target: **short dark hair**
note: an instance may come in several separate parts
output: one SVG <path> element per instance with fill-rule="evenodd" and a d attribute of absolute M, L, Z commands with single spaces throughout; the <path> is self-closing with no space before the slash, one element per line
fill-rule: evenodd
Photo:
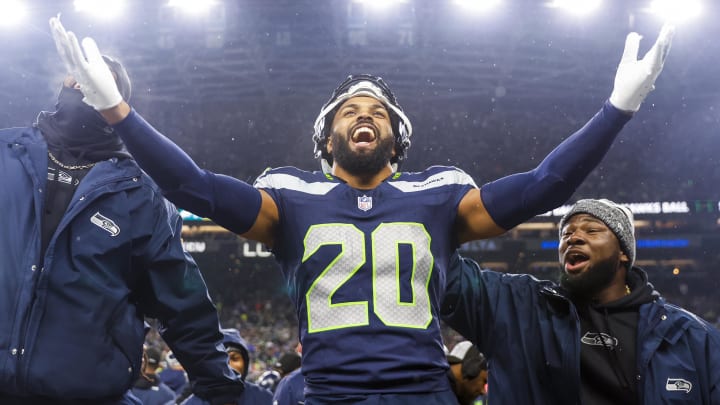
<path fill-rule="evenodd" d="M 152 366 L 154 367 L 158 367 L 160 362 L 162 358 L 162 354 L 160 350 L 156 348 L 151 346 L 146 348 L 145 351 L 147 358 L 147 364 Z"/>
<path fill-rule="evenodd" d="M 487 360 L 481 351 L 479 351 L 475 345 L 468 341 L 462 341 L 457 344 L 447 356 L 448 364 L 461 364 L 462 377 L 469 380 L 476 378 L 480 373 L 482 371 L 487 369 Z"/>

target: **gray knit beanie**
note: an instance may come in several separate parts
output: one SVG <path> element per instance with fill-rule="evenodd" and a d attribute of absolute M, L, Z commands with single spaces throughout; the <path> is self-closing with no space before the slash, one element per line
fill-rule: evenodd
<path fill-rule="evenodd" d="M 633 266 L 636 254 L 636 244 L 634 232 L 633 214 L 629 209 L 606 199 L 585 199 L 577 201 L 566 214 L 561 219 L 559 226 L 560 237 L 562 237 L 562 230 L 569 219 L 574 215 L 582 213 L 589 214 L 605 223 L 618 239 L 621 249 L 628 257 L 630 261 L 629 268 Z"/>

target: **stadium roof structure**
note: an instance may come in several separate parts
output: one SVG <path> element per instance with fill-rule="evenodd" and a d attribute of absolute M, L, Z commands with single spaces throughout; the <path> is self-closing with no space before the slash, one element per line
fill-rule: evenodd
<path fill-rule="evenodd" d="M 404 0 L 377 10 L 366 0 L 217 0 L 205 15 L 188 15 L 170 5 L 170 0 L 155 1 L 127 0 L 124 13 L 99 17 L 76 12 L 70 0 L 34 0 L 27 20 L 16 28 L 0 28 L 0 127 L 30 124 L 39 110 L 52 108 L 64 71 L 49 34 L 48 18 L 59 13 L 68 30 L 96 39 L 101 50 L 125 63 L 134 83 L 132 105 L 208 168 L 250 181 L 268 165 L 312 165 L 310 134 L 313 120 L 333 89 L 350 73 L 370 73 L 382 76 L 395 93 L 416 128 L 406 170 L 414 170 L 429 164 L 454 164 L 469 172 L 480 183 L 514 172 L 528 170 L 565 136 L 584 123 L 609 96 L 627 32 L 634 30 L 642 34 L 641 55 L 648 51 L 663 22 L 646 11 L 649 0 L 605 1 L 593 15 L 571 16 L 538 0 L 504 0 L 501 7 L 488 13 L 473 13 L 448 0 Z M 637 118 L 631 121 L 601 166 L 590 178 L 584 196 L 602 195 L 622 201 L 720 199 L 720 161 L 716 154 L 720 121 L 720 94 L 717 83 L 717 67 L 720 63 L 720 3 L 706 1 L 704 14 L 698 20 L 679 25 L 666 68 Z M 653 190 L 675 190 L 681 185 L 698 195 L 658 195 Z M 649 189 L 648 195 L 627 195 L 641 189 Z M 613 193 L 619 183 L 627 192 Z"/>
<path fill-rule="evenodd" d="M 581 97 L 583 93 L 608 93 L 626 33 L 634 29 L 643 34 L 642 53 L 652 44 L 662 22 L 645 12 L 648 1 L 606 2 L 601 10 L 590 16 L 570 17 L 538 0 L 505 0 L 504 7 L 485 14 L 468 13 L 449 0 L 407 0 L 380 10 L 357 0 L 219 0 L 205 15 L 189 16 L 169 6 L 167 1 L 129 1 L 122 16 L 93 17 L 72 12 L 71 1 L 34 1 L 29 22 L 16 30 L 2 29 L 4 67 L 0 72 L 3 82 L 0 96 L 11 97 L 28 92 L 22 82 L 35 77 L 48 82 L 48 73 L 61 72 L 46 27 L 47 18 L 60 12 L 68 28 L 81 36 L 94 36 L 103 51 L 117 55 L 129 68 L 143 100 L 177 102 L 237 101 L 245 99 L 318 96 L 327 93 L 349 73 L 370 72 L 382 75 L 404 98 L 429 96 L 445 99 L 468 97 L 512 98 L 513 102 L 550 102 Z M 720 47 L 712 40 L 717 32 L 712 14 L 718 11 L 710 9 L 699 23 L 680 27 L 670 63 L 676 76 L 663 79 L 663 87 L 673 86 L 683 96 L 713 98 L 713 88 L 704 84 L 720 57 Z"/>

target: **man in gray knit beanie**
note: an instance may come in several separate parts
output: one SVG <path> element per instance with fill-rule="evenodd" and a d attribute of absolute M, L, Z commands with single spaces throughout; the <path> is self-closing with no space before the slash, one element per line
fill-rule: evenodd
<path fill-rule="evenodd" d="M 577 202 L 562 218 L 559 225 L 559 260 L 563 271 L 560 276 L 560 284 L 575 298 L 590 300 L 603 300 L 620 297 L 624 294 L 629 294 L 630 288 L 626 278 L 633 266 L 636 252 L 633 220 L 633 216 L 630 210 L 607 199 L 585 199 Z"/>
<path fill-rule="evenodd" d="M 627 208 L 607 199 L 584 199 L 578 201 L 562 218 L 559 225 L 560 238 L 562 238 L 563 229 L 570 217 L 582 213 L 591 215 L 602 221 L 615 235 L 618 239 L 622 250 L 629 258 L 628 269 L 632 267 L 634 263 L 636 255 L 636 243 L 634 233 L 633 213 Z"/>
<path fill-rule="evenodd" d="M 460 257 L 448 267 L 445 294 L 441 315 L 444 322 L 464 336 L 481 350 L 491 365 L 489 386 L 501 388 L 515 381 L 526 381 L 531 390 L 506 390 L 497 398 L 490 389 L 489 403 L 505 403 L 602 404 L 629 404 L 650 405 L 665 403 L 720 405 L 720 333 L 715 327 L 688 311 L 668 303 L 651 284 L 645 271 L 635 265 L 635 242 L 632 212 L 609 200 L 585 199 L 574 204 L 560 222 L 558 252 L 561 271 L 559 284 L 522 274 L 509 274 L 483 269 L 471 259 Z"/>

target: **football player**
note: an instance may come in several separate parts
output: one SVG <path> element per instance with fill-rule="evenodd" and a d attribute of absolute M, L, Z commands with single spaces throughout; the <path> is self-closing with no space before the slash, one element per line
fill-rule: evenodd
<path fill-rule="evenodd" d="M 315 121 L 315 152 L 324 170 L 312 172 L 290 167 L 269 170 L 258 178 L 253 187 L 243 181 L 202 169 L 183 151 L 151 126 L 116 94 L 103 64 L 97 62 L 99 52 L 93 40 L 86 37 L 81 48 L 75 36 L 57 23 L 51 24 L 60 55 L 79 82 L 87 103 L 96 107 L 125 142 L 132 155 L 177 206 L 203 216 L 244 237 L 265 243 L 271 248 L 288 282 L 299 320 L 305 381 L 306 404 L 346 403 L 445 404 L 456 401 L 446 376 L 448 364 L 443 351 L 438 314 L 450 256 L 462 242 L 497 236 L 532 217 L 559 206 L 567 200 L 605 154 L 621 129 L 639 108 L 661 70 L 671 42 L 672 29 L 665 29 L 645 57 L 638 60 L 639 34 L 629 34 L 610 98 L 590 121 L 551 152 L 534 170 L 505 177 L 478 187 L 470 176 L 455 167 L 432 167 L 416 174 L 398 171 L 411 143 L 412 125 L 391 90 L 381 78 L 369 75 L 352 75 L 335 90 Z"/>

